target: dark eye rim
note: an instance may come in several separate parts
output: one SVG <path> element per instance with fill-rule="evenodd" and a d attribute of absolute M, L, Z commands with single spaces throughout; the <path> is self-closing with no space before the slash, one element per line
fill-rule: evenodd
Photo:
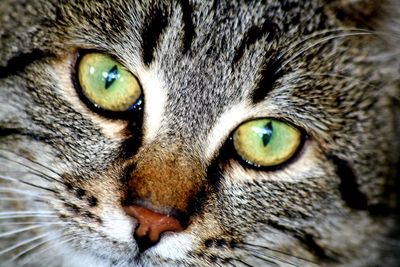
<path fill-rule="evenodd" d="M 88 99 L 84 93 L 79 81 L 78 74 L 79 65 L 81 61 L 84 56 L 93 53 L 99 53 L 104 54 L 109 56 L 118 62 L 120 61 L 114 56 L 104 51 L 92 49 L 87 49 L 85 50 L 78 50 L 75 57 L 71 70 L 71 75 L 72 83 L 79 98 L 87 107 L 91 111 L 100 115 L 107 118 L 114 119 L 131 120 L 133 114 L 136 114 L 142 111 L 144 106 L 144 98 L 143 91 L 139 98 L 128 110 L 124 111 L 112 111 L 104 109 L 94 103 Z M 143 88 L 138 78 L 134 75 L 137 80 L 139 84 L 140 88 Z"/>
<path fill-rule="evenodd" d="M 229 151 L 225 154 L 231 154 L 230 158 L 225 158 L 225 160 L 233 160 L 241 165 L 247 169 L 251 169 L 264 172 L 271 172 L 283 169 L 287 167 L 296 161 L 300 158 L 306 144 L 309 139 L 309 137 L 304 129 L 282 118 L 266 117 L 255 117 L 257 118 L 252 118 L 242 122 L 232 131 L 226 143 L 223 147 Z M 279 164 L 271 166 L 263 166 L 256 164 L 252 163 L 252 162 L 245 159 L 238 153 L 234 146 L 233 136 L 235 132 L 239 127 L 248 122 L 256 120 L 260 120 L 261 119 L 269 119 L 274 120 L 288 124 L 300 131 L 300 143 L 297 148 L 293 155 L 287 160 Z"/>

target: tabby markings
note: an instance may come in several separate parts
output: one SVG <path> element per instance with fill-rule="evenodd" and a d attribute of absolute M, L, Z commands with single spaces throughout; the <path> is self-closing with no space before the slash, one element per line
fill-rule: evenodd
<path fill-rule="evenodd" d="M 142 57 L 145 65 L 149 66 L 154 58 L 154 53 L 158 45 L 161 36 L 168 24 L 168 17 L 165 10 L 164 11 L 165 7 L 158 7 L 152 10 L 151 10 L 148 16 L 145 20 L 147 23 L 144 27 L 141 35 L 143 38 L 142 53 Z"/>
<path fill-rule="evenodd" d="M 276 25 L 269 21 L 265 21 L 261 27 L 257 26 L 253 26 L 249 28 L 247 32 L 245 33 L 240 45 L 239 46 L 236 51 L 234 56 L 233 63 L 236 64 L 240 61 L 244 54 L 246 50 L 247 49 L 253 45 L 258 41 L 261 39 L 265 39 L 268 42 L 272 41 L 276 36 L 278 27 Z"/>
<path fill-rule="evenodd" d="M 366 210 L 368 206 L 367 196 L 360 190 L 355 173 L 353 171 L 350 166 L 348 162 L 334 155 L 330 155 L 330 159 L 336 168 L 336 173 L 340 179 L 341 183 L 339 185 L 339 190 L 342 198 L 348 207 L 358 210 Z"/>
<path fill-rule="evenodd" d="M 5 66 L 0 66 L 0 79 L 5 78 L 11 75 L 14 75 L 25 70 L 25 68 L 34 62 L 45 59 L 46 58 L 53 58 L 56 56 L 54 55 L 37 49 L 33 49 L 31 52 L 27 53 L 18 53 L 8 60 Z"/>
<path fill-rule="evenodd" d="M 190 4 L 187 0 L 183 0 L 179 2 L 181 6 L 182 10 L 182 17 L 184 28 L 184 34 L 183 45 L 184 47 L 183 52 L 184 54 L 188 52 L 191 46 L 191 44 L 195 34 L 194 26 L 192 20 L 192 14 L 193 10 Z"/>

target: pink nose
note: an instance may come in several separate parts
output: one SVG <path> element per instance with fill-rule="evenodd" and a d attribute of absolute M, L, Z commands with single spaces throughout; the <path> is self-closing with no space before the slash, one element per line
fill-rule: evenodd
<path fill-rule="evenodd" d="M 126 213 L 130 216 L 134 217 L 137 221 L 138 225 L 135 231 L 135 236 L 136 240 L 146 238 L 154 244 L 159 240 L 161 234 L 168 231 L 178 232 L 183 230 L 181 223 L 175 218 L 169 215 L 162 214 L 140 206 L 136 205 L 124 207 Z"/>

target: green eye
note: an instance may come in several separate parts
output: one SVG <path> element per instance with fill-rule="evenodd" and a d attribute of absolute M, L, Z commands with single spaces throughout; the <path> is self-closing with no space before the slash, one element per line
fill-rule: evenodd
<path fill-rule="evenodd" d="M 233 135 L 233 141 L 234 147 L 241 158 L 254 165 L 265 167 L 269 167 L 281 164 L 288 160 L 295 154 L 301 143 L 301 133 L 299 130 L 287 123 L 271 119 L 259 119 L 247 122 L 246 122 L 237 128 Z"/>
<path fill-rule="evenodd" d="M 83 56 L 83 57 L 80 61 L 78 69 L 78 77 L 82 92 L 86 97 L 90 101 L 96 106 L 105 110 L 118 112 L 127 111 L 138 101 L 142 93 L 140 85 L 137 79 L 125 68 L 118 62 L 109 56 L 101 53 L 91 53 Z"/>

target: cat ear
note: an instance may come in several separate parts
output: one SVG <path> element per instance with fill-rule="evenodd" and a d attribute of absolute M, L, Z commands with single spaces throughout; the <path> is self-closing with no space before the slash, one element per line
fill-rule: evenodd
<path fill-rule="evenodd" d="M 374 28 L 385 15 L 387 13 L 387 9 L 390 4 L 391 0 L 325 0 L 329 9 L 335 17 L 344 23 L 349 24 L 356 27 L 365 28 Z"/>

